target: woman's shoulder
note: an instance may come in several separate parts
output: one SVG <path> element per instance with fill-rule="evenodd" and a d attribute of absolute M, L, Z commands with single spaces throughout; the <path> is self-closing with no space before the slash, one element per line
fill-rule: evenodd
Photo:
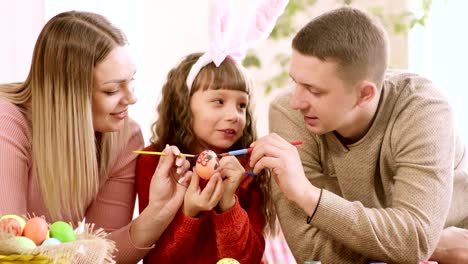
<path fill-rule="evenodd" d="M 18 106 L 4 99 L 0 98 L 0 113 L 1 123 L 10 123 L 8 122 L 15 123 L 17 127 L 18 126 L 22 127 L 24 130 L 28 130 L 29 126 L 28 125 L 28 121 L 26 117 Z"/>
<path fill-rule="evenodd" d="M 2 98 L 0 98 L 0 113 L 4 114 L 5 115 L 9 115 L 21 117 L 24 117 L 19 107 L 16 105 Z"/>

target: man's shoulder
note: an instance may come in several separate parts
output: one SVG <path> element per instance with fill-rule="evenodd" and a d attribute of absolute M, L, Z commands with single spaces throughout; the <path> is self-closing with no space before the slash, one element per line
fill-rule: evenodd
<path fill-rule="evenodd" d="M 272 100 L 270 105 L 273 106 L 278 106 L 284 108 L 284 107 L 289 108 L 290 108 L 290 100 L 292 96 L 293 92 L 293 91 L 289 89 L 285 91 L 283 91 L 274 97 L 274 99 Z"/>
<path fill-rule="evenodd" d="M 432 81 L 428 78 L 422 75 L 410 72 L 405 70 L 392 69 L 385 72 L 384 85 L 392 84 L 396 89 L 410 88 L 418 90 L 428 90 L 426 89 L 433 90 L 438 90 Z"/>
<path fill-rule="evenodd" d="M 403 101 L 424 101 L 428 98 L 438 98 L 443 101 L 447 101 L 446 96 L 442 90 L 434 84 L 431 80 L 424 76 L 406 71 L 402 70 L 390 70 L 386 72 L 383 89 L 387 99 L 392 100 L 391 98 L 400 102 L 404 99 Z"/>

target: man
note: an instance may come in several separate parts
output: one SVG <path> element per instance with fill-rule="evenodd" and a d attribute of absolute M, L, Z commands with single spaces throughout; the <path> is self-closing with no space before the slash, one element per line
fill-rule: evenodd
<path fill-rule="evenodd" d="M 414 74 L 387 71 L 388 59 L 388 38 L 380 24 L 361 11 L 351 8 L 341 8 L 324 14 L 314 19 L 297 33 L 293 41 L 290 75 L 296 86 L 294 92 L 278 97 L 270 106 L 270 129 L 273 133 L 255 141 L 250 164 L 256 172 L 265 167 L 271 168 L 275 179 L 273 194 L 281 226 L 287 241 L 298 263 L 310 260 L 319 260 L 323 263 L 367 263 L 371 261 L 382 261 L 396 263 L 416 263 L 431 258 L 442 263 L 466 263 L 468 243 L 468 228 L 468 163 L 464 146 L 454 124 L 453 112 L 444 96 L 430 81 Z M 305 143 L 297 148 L 287 142 L 300 139 Z"/>

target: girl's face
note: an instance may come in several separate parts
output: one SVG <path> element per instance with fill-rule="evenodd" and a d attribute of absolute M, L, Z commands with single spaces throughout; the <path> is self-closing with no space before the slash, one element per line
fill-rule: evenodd
<path fill-rule="evenodd" d="M 198 143 L 194 150 L 197 154 L 206 149 L 210 149 L 216 152 L 222 152 L 232 146 L 242 136 L 246 121 L 246 109 L 249 102 L 248 94 L 242 91 L 221 89 L 217 90 L 211 90 L 209 89 L 204 91 L 200 90 L 196 91 L 192 96 L 190 100 L 190 106 L 192 114 L 192 127 L 195 135 L 198 140 Z"/>
<path fill-rule="evenodd" d="M 136 102 L 136 98 L 133 92 L 133 87 L 132 83 L 136 68 L 126 48 L 127 47 L 116 47 L 110 52 L 106 58 L 95 67 L 93 75 L 93 90 L 92 101 L 93 123 L 95 132 L 111 132 L 119 130 L 123 125 L 128 113 L 128 106 Z"/>

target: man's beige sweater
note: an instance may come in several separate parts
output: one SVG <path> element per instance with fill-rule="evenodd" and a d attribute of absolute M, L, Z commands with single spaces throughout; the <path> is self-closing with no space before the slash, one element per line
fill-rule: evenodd
<path fill-rule="evenodd" d="M 270 131 L 277 133 L 287 140 L 303 140 L 304 144 L 298 147 L 306 176 L 314 186 L 325 188 L 312 223 L 306 224 L 306 213 L 283 195 L 277 186 L 273 184 L 274 198 L 281 226 L 291 250 L 299 264 L 309 260 L 320 260 L 323 264 L 346 263 L 367 263 L 372 260 L 393 263 L 415 263 L 429 258 L 433 251 L 444 226 L 453 225 L 468 228 L 468 187 L 467 160 L 464 146 L 454 124 L 453 112 L 444 96 L 431 82 L 419 76 L 405 73 L 393 73 L 388 75 L 383 87 L 382 97 L 373 123 L 365 136 L 356 143 L 344 146 L 332 132 L 319 136 L 308 131 L 301 114 L 290 107 L 290 93 L 279 97 L 270 106 Z"/>

